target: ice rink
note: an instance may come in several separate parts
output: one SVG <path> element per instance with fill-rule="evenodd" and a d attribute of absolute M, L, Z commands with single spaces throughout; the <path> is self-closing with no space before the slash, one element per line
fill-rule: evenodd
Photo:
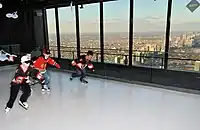
<path fill-rule="evenodd" d="M 51 80 L 50 86 L 52 87 L 52 92 L 44 94 L 41 93 L 39 84 L 33 87 L 34 93 L 29 99 L 29 110 L 25 110 L 18 105 L 18 100 L 16 101 L 12 110 L 7 114 L 4 113 L 4 108 L 9 96 L 9 84 L 11 79 L 14 74 L 14 69 L 3 71 L 0 72 L 0 103 L 1 107 L 0 112 L 0 126 L 1 130 L 199 130 L 200 126 L 200 96 L 156 88 L 150 88 L 152 87 L 123 83 L 109 80 L 99 79 L 88 77 L 89 85 L 82 85 L 79 81 L 79 79 L 74 79 L 73 81 L 69 81 L 69 74 L 64 72 L 50 72 Z"/>

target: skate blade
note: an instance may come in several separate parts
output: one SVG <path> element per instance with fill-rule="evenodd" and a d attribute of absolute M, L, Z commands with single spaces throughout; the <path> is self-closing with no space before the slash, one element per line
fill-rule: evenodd
<path fill-rule="evenodd" d="M 81 84 L 87 85 L 89 83 L 84 83 L 82 82 Z"/>
<path fill-rule="evenodd" d="M 52 92 L 50 91 L 46 91 L 48 90 L 44 91 L 41 91 L 42 94 L 46 94 L 47 93 L 48 94 Z"/>
<path fill-rule="evenodd" d="M 4 110 L 5 114 L 8 114 L 10 111 L 11 110 Z"/>
<path fill-rule="evenodd" d="M 25 109 L 26 110 L 28 110 L 28 106 L 27 108 L 23 106 L 23 105 L 19 103 L 19 105 Z"/>

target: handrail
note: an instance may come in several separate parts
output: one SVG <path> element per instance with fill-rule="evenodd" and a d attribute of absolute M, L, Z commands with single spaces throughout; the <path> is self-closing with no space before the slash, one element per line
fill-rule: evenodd
<path fill-rule="evenodd" d="M 140 57 L 147 58 L 164 59 L 164 55 L 166 53 L 162 52 L 157 52 L 160 53 L 163 55 L 163 56 L 154 56 L 156 55 L 148 56 L 144 55 L 140 56 L 133 54 L 134 57 Z M 200 59 L 194 59 L 186 58 L 174 57 L 170 57 L 169 55 L 168 59 L 174 60 L 178 60 L 191 61 L 200 61 Z M 105 50 L 104 54 L 106 55 L 121 56 L 128 56 L 128 54 L 110 53 L 106 52 L 106 50 L 111 50 L 116 51 L 116 48 L 115 50 L 111 49 L 105 49 Z M 147 51 L 149 52 L 145 51 L 135 51 L 134 49 L 133 53 L 136 52 L 140 52 L 145 54 L 146 53 L 151 54 L 149 53 L 153 53 L 156 51 Z M 62 49 L 60 50 L 63 52 L 77 52 L 75 51 L 68 50 Z M 88 50 L 92 49 L 90 50 L 95 49 L 101 49 L 99 48 L 83 48 Z M 100 54 L 100 50 L 99 52 L 93 52 L 96 54 Z M 83 51 L 80 53 L 87 53 L 87 51 Z M 56 51 L 58 50 L 51 49 L 51 51 Z M 65 47 L 68 48 L 75 48 L 73 47 Z M 117 51 L 119 51 L 118 48 Z M 82 47 L 81 49 L 83 49 Z M 128 51 L 127 49 L 126 51 Z"/>

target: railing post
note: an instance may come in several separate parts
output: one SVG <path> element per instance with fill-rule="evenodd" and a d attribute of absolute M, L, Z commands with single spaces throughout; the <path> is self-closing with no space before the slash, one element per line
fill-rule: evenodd
<path fill-rule="evenodd" d="M 99 54 L 97 52 L 96 54 L 96 62 L 98 62 L 98 58 Z"/>
<path fill-rule="evenodd" d="M 142 59 L 141 61 L 142 57 L 142 51 L 139 55 L 139 61 L 141 65 L 142 61 L 141 63 Z"/>
<path fill-rule="evenodd" d="M 128 58 L 127 57 L 129 56 L 125 55 L 124 64 L 127 65 L 128 65 Z"/>
<path fill-rule="evenodd" d="M 72 59 L 75 59 L 74 51 L 72 51 Z"/>

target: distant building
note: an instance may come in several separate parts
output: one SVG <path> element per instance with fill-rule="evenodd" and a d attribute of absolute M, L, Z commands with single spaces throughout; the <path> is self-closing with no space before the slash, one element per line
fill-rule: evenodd
<path fill-rule="evenodd" d="M 200 48 L 200 36 L 197 36 L 197 38 L 196 36 L 192 42 L 192 47 L 196 48 Z"/>
<path fill-rule="evenodd" d="M 195 61 L 194 70 L 195 71 L 200 71 L 200 61 Z"/>

